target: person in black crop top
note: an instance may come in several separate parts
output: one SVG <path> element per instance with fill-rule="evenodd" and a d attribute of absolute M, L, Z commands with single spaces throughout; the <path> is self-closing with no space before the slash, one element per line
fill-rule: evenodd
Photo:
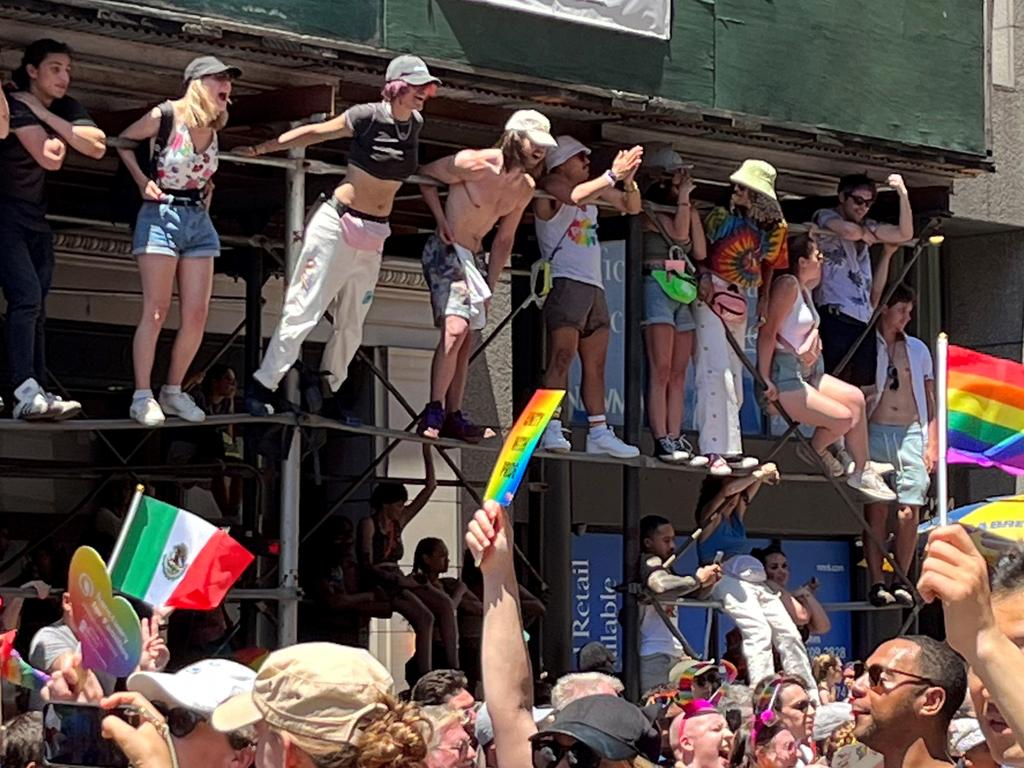
<path fill-rule="evenodd" d="M 393 60 L 388 67 L 381 102 L 353 106 L 340 115 L 323 122 L 301 126 L 272 140 L 239 150 L 251 156 L 351 137 L 347 174 L 327 203 L 319 207 L 307 226 L 299 261 L 306 268 L 294 271 L 281 318 L 260 367 L 249 384 L 245 403 L 251 415 L 262 416 L 274 413 L 277 386 L 298 357 L 304 339 L 330 307 L 335 331 L 325 350 L 323 363 L 332 389 L 337 390 L 346 378 L 347 366 L 358 349 L 363 323 L 371 302 L 379 270 L 383 244 L 390 231 L 387 222 L 395 196 L 405 179 L 416 171 L 418 164 L 418 137 L 424 122 L 420 112 L 428 99 L 434 95 L 440 82 L 417 56 L 403 55 Z"/>

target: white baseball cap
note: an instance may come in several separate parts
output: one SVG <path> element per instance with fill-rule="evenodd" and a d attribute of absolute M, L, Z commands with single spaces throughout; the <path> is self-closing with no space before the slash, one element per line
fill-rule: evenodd
<path fill-rule="evenodd" d="M 127 689 L 141 694 L 151 701 L 156 701 L 210 716 L 222 702 L 236 695 L 251 692 L 256 678 L 255 671 L 239 663 L 225 659 L 214 658 L 202 660 L 185 667 L 176 673 L 150 672 L 136 672 L 127 679 Z"/>
<path fill-rule="evenodd" d="M 526 133 L 531 142 L 540 147 L 551 148 L 556 147 L 556 141 L 552 135 L 550 121 L 542 114 L 535 110 L 518 110 L 509 118 L 504 127 L 504 131 L 522 131 Z"/>
<path fill-rule="evenodd" d="M 571 158 L 582 152 L 587 155 L 591 155 L 591 150 L 579 141 L 573 137 L 568 135 L 562 135 L 557 138 L 557 146 L 548 152 L 545 158 L 545 165 L 547 170 L 550 171 L 564 163 Z"/>
<path fill-rule="evenodd" d="M 693 167 L 684 162 L 680 155 L 668 145 L 659 146 L 645 147 L 642 164 L 645 169 L 656 170 L 667 173 L 671 173 L 682 168 Z"/>

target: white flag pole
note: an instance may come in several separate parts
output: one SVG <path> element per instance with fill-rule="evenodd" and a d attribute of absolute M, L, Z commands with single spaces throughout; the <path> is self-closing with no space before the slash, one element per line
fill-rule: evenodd
<path fill-rule="evenodd" d="M 123 547 L 127 533 L 130 528 L 142 499 L 145 488 L 140 484 L 136 486 L 135 492 L 126 515 L 113 550 L 108 563 L 108 573 L 112 573 L 116 562 Z"/>
<path fill-rule="evenodd" d="M 948 405 L 947 401 L 948 389 L 947 373 L 948 365 L 948 337 L 946 333 L 940 333 L 937 338 L 936 347 L 937 362 L 936 366 L 937 436 L 938 443 L 936 477 L 937 482 L 938 508 L 940 525 L 945 526 L 948 521 L 948 487 L 947 464 L 948 440 Z"/>

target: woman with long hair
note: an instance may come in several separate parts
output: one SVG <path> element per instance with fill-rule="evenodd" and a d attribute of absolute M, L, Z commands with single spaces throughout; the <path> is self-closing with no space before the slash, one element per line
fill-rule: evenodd
<path fill-rule="evenodd" d="M 787 610 L 805 641 L 812 634 L 817 635 L 827 632 L 831 629 L 831 622 L 823 607 L 814 595 L 818 582 L 814 579 L 794 590 L 789 589 L 790 568 L 788 559 L 778 543 L 773 542 L 769 546 L 752 550 L 751 554 L 763 564 L 766 573 L 768 586 L 778 592 Z"/>
<path fill-rule="evenodd" d="M 811 235 L 801 234 L 788 238 L 789 261 L 788 272 L 774 280 L 765 320 L 758 337 L 758 369 L 766 384 L 764 397 L 769 403 L 777 401 L 794 421 L 816 427 L 810 445 L 835 477 L 842 476 L 846 470 L 827 450 L 828 446 L 843 437 L 854 462 L 854 470 L 847 478 L 846 483 L 873 502 L 894 501 L 896 496 L 869 462 L 868 435 L 864 396 L 860 389 L 825 373 L 819 329 L 820 320 L 810 293 L 820 283 L 823 257 Z"/>
<path fill-rule="evenodd" d="M 218 167 L 218 132 L 226 125 L 233 82 L 242 72 L 208 55 L 194 59 L 184 71 L 185 92 L 182 97 L 154 108 L 120 134 L 121 138 L 152 144 L 152 162 L 149 168 L 141 168 L 134 150 L 118 148 L 118 153 L 139 189 L 143 202 L 135 222 L 133 245 L 142 283 L 142 315 L 133 340 L 134 393 L 130 410 L 131 417 L 145 426 L 159 426 L 168 414 L 193 422 L 204 422 L 206 414 L 182 388 L 182 382 L 203 339 L 212 289 L 215 259 L 220 253 L 220 239 L 209 215 L 213 186 L 211 180 Z M 161 388 L 159 402 L 153 396 L 151 378 L 157 343 L 169 311 L 175 280 L 178 285 L 180 322 L 172 349 L 166 384 Z M 162 147 L 159 140 L 167 109 L 173 113 L 169 136 Z"/>
<path fill-rule="evenodd" d="M 648 421 L 655 443 L 655 457 L 667 463 L 688 463 L 694 466 L 707 465 L 707 458 L 699 455 L 682 434 L 686 374 L 693 350 L 694 333 L 696 326 L 691 305 L 677 291 L 688 278 L 672 271 L 680 268 L 685 254 L 696 263 L 706 259 L 706 241 L 700 217 L 689 197 L 696 186 L 680 156 L 666 146 L 645 156 L 641 171 L 644 204 L 675 205 L 675 214 L 650 211 L 644 222 L 643 241 L 643 273 L 644 309 L 643 328 L 648 362 L 646 402 Z"/>

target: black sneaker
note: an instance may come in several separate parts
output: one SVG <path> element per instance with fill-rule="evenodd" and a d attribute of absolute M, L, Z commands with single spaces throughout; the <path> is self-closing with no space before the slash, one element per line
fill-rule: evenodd
<path fill-rule="evenodd" d="M 868 595 L 868 599 L 871 604 L 876 607 L 885 607 L 894 605 L 897 601 L 895 596 L 888 590 L 884 584 L 879 583 L 872 586 Z"/>
<path fill-rule="evenodd" d="M 895 586 L 891 591 L 891 593 L 894 598 L 896 603 L 908 607 L 913 607 L 915 603 L 913 596 L 909 589 L 903 585 Z"/>
<path fill-rule="evenodd" d="M 654 457 L 668 464 L 680 464 L 690 457 L 679 449 L 674 439 L 668 436 L 659 438 L 654 441 Z"/>
<path fill-rule="evenodd" d="M 275 406 L 277 398 L 276 393 L 263 385 L 256 379 L 252 377 L 246 389 L 245 406 L 250 415 L 261 417 L 273 415 L 276 411 Z"/>
<path fill-rule="evenodd" d="M 441 403 L 437 401 L 433 401 L 428 403 L 424 411 L 417 428 L 417 433 L 422 436 L 431 439 L 438 439 L 441 435 L 441 431 L 444 425 L 446 416 L 444 409 Z"/>

